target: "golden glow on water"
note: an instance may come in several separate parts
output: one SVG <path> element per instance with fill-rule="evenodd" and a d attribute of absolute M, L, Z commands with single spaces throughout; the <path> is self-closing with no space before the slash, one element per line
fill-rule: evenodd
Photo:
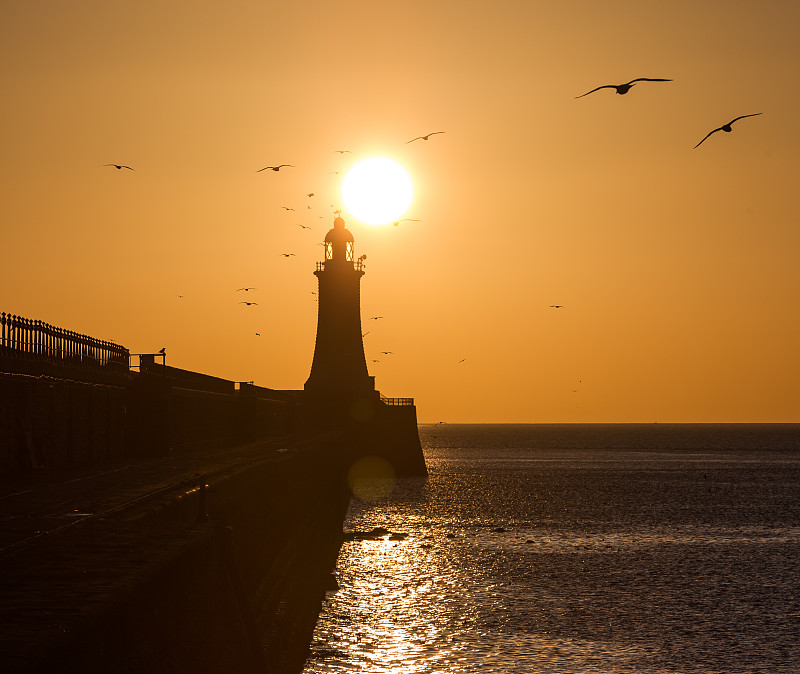
<path fill-rule="evenodd" d="M 574 450 L 560 429 L 527 430 L 529 441 L 519 438 L 519 429 L 470 431 L 462 440 L 473 448 L 459 449 L 462 429 L 431 427 L 428 437 L 442 448 L 429 447 L 420 428 L 430 475 L 427 481 L 398 478 L 394 492 L 383 500 L 352 500 L 345 528 L 349 532 L 388 531 L 381 539 L 348 539 L 342 547 L 335 572 L 340 590 L 325 597 L 304 674 L 365 673 L 484 674 L 488 672 L 555 672 L 660 674 L 666 671 L 717 672 L 790 671 L 800 655 L 796 642 L 798 528 L 796 439 L 788 438 L 789 453 L 727 451 L 721 430 L 709 440 L 703 429 L 690 433 L 685 429 L 609 429 L 599 449 Z M 598 442 L 599 429 L 591 428 L 580 443 Z M 742 441 L 741 429 L 728 441 L 738 448 Z M 488 444 L 482 434 L 499 438 Z"/>
<path fill-rule="evenodd" d="M 443 645 L 456 641 L 456 634 L 453 630 L 453 610 L 458 604 L 458 589 L 434 571 L 438 566 L 435 553 L 418 539 L 395 541 L 386 539 L 355 541 L 345 544 L 341 555 L 349 561 L 339 568 L 341 589 L 327 598 L 328 605 L 317 626 L 316 642 L 327 644 L 320 657 L 308 671 L 360 671 L 378 674 L 385 672 L 436 672 L 435 664 L 452 656 Z M 461 616 L 455 621 L 466 620 L 468 616 Z"/>

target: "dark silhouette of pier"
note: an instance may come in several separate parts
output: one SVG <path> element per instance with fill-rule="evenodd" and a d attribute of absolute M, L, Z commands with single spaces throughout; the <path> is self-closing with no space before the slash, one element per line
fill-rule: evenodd
<path fill-rule="evenodd" d="M 300 672 L 324 593 L 336 584 L 332 578 L 348 501 L 347 471 L 363 458 L 378 459 L 397 476 L 426 476 L 413 399 L 382 396 L 368 372 L 363 347 L 358 297 L 364 257 L 354 260 L 352 237 L 339 217 L 324 242 L 326 259 L 318 264 L 319 316 L 313 365 L 303 390 L 280 390 L 224 379 L 167 365 L 167 350 L 137 355 L 121 345 L 11 314 L 0 314 L 0 596 L 0 670 L 7 674 L 169 671 L 174 672 Z"/>

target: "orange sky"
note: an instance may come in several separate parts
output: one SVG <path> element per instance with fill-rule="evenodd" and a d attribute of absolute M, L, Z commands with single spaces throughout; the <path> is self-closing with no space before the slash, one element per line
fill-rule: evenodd
<path fill-rule="evenodd" d="M 315 265 L 339 199 L 337 171 L 370 154 L 390 157 L 407 167 L 417 194 L 402 226 L 368 227 L 344 213 L 359 254 L 369 255 L 361 288 L 367 362 L 379 389 L 387 396 L 414 396 L 420 422 L 800 422 L 800 225 L 798 214 L 799 5 L 781 2 L 324 2 L 7 0 L 0 5 L 2 284 L 0 310 L 35 318 L 145 352 L 167 347 L 168 364 L 276 388 L 301 388 L 310 370 L 316 326 Z M 673 82 L 640 84 L 624 97 L 606 89 L 576 100 L 595 86 L 643 77 L 672 78 Z M 706 133 L 741 114 L 763 112 L 695 148 Z M 255 286 L 257 306 L 240 305 L 242 286 Z M 275 162 L 295 164 L 292 170 L 255 172 Z M 406 145 L 409 138 L 440 129 L 447 133 Z M 109 162 L 131 165 L 135 172 L 104 167 Z"/>

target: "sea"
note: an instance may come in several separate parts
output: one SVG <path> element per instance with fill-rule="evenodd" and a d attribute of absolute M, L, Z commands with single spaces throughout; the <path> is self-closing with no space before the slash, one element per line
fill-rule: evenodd
<path fill-rule="evenodd" d="M 341 549 L 335 573 L 339 588 L 325 595 L 304 673 L 427 673 L 767 673 L 800 672 L 800 424 L 592 424 L 466 425 L 443 423 L 418 427 L 429 472 L 428 478 L 384 478 L 356 485 L 344 528 L 349 534 Z"/>

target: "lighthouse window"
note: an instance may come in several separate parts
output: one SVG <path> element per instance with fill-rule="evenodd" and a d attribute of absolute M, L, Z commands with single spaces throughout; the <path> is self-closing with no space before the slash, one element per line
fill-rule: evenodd
<path fill-rule="evenodd" d="M 354 242 L 346 242 L 346 261 L 353 261 L 354 257 Z"/>
<path fill-rule="evenodd" d="M 325 242 L 325 260 L 329 260 L 333 259 L 333 244 L 330 242 Z"/>

